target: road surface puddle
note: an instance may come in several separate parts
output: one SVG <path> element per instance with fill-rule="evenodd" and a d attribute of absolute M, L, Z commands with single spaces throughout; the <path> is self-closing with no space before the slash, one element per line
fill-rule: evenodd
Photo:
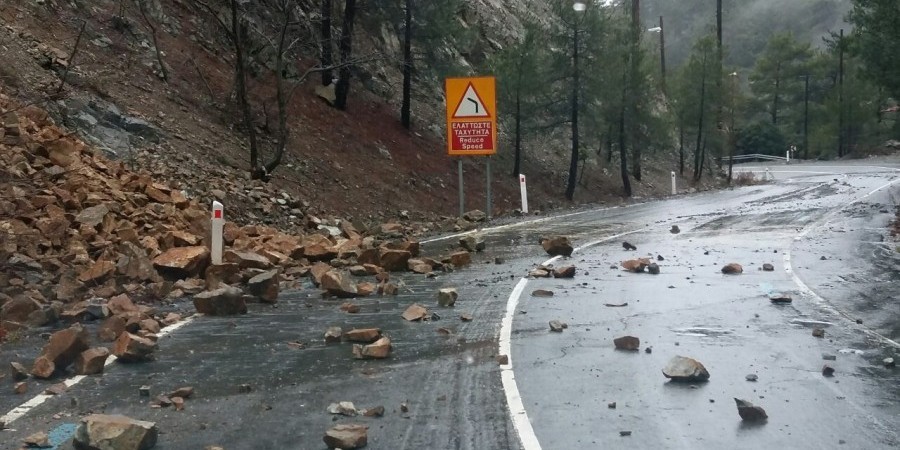
<path fill-rule="evenodd" d="M 793 319 L 790 323 L 804 326 L 809 327 L 829 327 L 833 325 L 832 323 L 824 321 L 820 321 L 809 319 Z"/>
<path fill-rule="evenodd" d="M 672 330 L 677 334 L 686 336 L 709 337 L 715 337 L 733 334 L 734 333 L 730 330 L 718 328 L 696 327 L 691 327 Z"/>

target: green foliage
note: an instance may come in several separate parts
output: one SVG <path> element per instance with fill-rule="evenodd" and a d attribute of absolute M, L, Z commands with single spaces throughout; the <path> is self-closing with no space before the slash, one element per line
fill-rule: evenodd
<path fill-rule="evenodd" d="M 888 93 L 896 98 L 900 98 L 900 44 L 900 9 L 896 0 L 853 0 L 853 8 L 849 17 L 855 28 L 852 39 L 851 51 L 861 57 L 865 64 L 865 74 L 872 80 L 884 87 Z"/>
<path fill-rule="evenodd" d="M 796 103 L 797 93 L 803 93 L 801 76 L 808 73 L 808 66 L 812 53 L 809 44 L 804 44 L 796 40 L 791 33 L 784 33 L 773 36 L 768 42 L 764 51 L 757 60 L 753 71 L 750 76 L 750 83 L 757 100 L 761 101 L 767 110 L 773 124 L 777 125 L 785 103 Z"/>
<path fill-rule="evenodd" d="M 539 108 L 539 100 L 544 74 L 540 69 L 542 65 L 542 55 L 540 45 L 540 30 L 535 24 L 527 24 L 522 41 L 513 43 L 494 54 L 488 62 L 489 71 L 497 77 L 498 93 L 498 102 L 506 107 L 500 110 L 500 119 L 506 122 L 513 122 L 515 113 L 514 106 L 518 101 L 521 106 L 521 113 L 528 120 L 532 119 L 534 114 Z"/>
<path fill-rule="evenodd" d="M 413 11 L 412 41 L 415 75 L 433 80 L 440 80 L 447 76 L 465 74 L 467 69 L 459 63 L 457 52 L 471 54 L 474 45 L 478 42 L 475 27 L 465 27 L 461 21 L 466 8 L 464 0 L 444 0 L 440 1 L 412 1 Z M 361 17 L 362 24 L 372 35 L 385 37 L 386 30 L 398 38 L 397 45 L 402 46 L 404 30 L 404 2 L 393 0 L 369 0 Z"/>
<path fill-rule="evenodd" d="M 763 154 L 777 156 L 784 156 L 788 145 L 786 138 L 779 129 L 769 121 L 764 120 L 753 123 L 746 127 L 739 129 L 736 142 L 737 154 Z"/>

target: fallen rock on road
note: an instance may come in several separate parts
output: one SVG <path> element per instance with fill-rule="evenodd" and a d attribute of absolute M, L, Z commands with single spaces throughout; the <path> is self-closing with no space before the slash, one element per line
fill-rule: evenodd
<path fill-rule="evenodd" d="M 358 359 L 383 359 L 390 356 L 391 348 L 391 342 L 389 338 L 385 337 L 382 337 L 373 343 L 365 346 L 358 344 L 354 344 L 352 350 L 354 357 Z"/>
<path fill-rule="evenodd" d="M 193 297 L 194 306 L 198 313 L 216 316 L 247 314 L 247 308 L 246 303 L 243 297 L 243 293 L 240 289 L 226 285 L 214 290 L 201 292 Z"/>
<path fill-rule="evenodd" d="M 454 306 L 456 302 L 458 297 L 458 291 L 454 288 L 443 288 L 438 291 L 437 297 L 438 299 L 438 305 L 442 307 L 450 307 Z"/>
<path fill-rule="evenodd" d="M 738 412 L 742 420 L 747 421 L 762 421 L 767 419 L 768 417 L 765 411 L 762 407 L 755 405 L 748 401 L 736 398 L 734 398 L 737 406 Z"/>
<path fill-rule="evenodd" d="M 158 430 L 155 423 L 137 420 L 122 415 L 111 415 L 93 414 L 82 419 L 75 433 L 73 444 L 76 450 L 146 450 L 155 446 L 158 438 Z"/>
<path fill-rule="evenodd" d="M 663 373 L 665 377 L 678 382 L 686 382 L 707 381 L 710 375 L 706 368 L 698 361 L 688 357 L 676 356 L 671 359 L 663 370 Z"/>
<path fill-rule="evenodd" d="M 614 339 L 614 345 L 617 350 L 634 351 L 639 350 L 640 346 L 640 339 L 636 337 L 632 336 L 625 336 Z"/>
<path fill-rule="evenodd" d="M 367 446 L 367 434 L 368 426 L 360 424 L 339 424 L 326 431 L 323 440 L 329 449 L 335 449 L 348 450 L 361 448 Z"/>
<path fill-rule="evenodd" d="M 574 249 L 568 237 L 562 236 L 557 236 L 550 238 L 542 238 L 540 243 L 545 251 L 551 256 L 560 256 L 569 257 L 573 253 Z"/>
<path fill-rule="evenodd" d="M 31 372 L 36 378 L 51 378 L 55 372 L 64 370 L 75 361 L 79 354 L 89 348 L 89 341 L 88 332 L 78 323 L 69 328 L 53 333 L 48 342 L 44 347 L 40 356 L 36 359 Z"/>

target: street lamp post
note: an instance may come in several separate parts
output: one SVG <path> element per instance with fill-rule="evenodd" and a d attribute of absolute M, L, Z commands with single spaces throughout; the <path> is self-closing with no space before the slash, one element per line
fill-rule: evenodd
<path fill-rule="evenodd" d="M 659 16 L 659 26 L 651 28 L 647 31 L 659 33 L 660 43 L 659 42 L 660 52 L 661 85 L 662 92 L 665 96 L 667 90 L 666 87 L 666 69 L 665 46 L 664 20 L 663 16 Z"/>
<path fill-rule="evenodd" d="M 566 198 L 573 201 L 576 184 L 579 157 L 579 135 L 578 131 L 580 79 L 579 68 L 579 25 L 577 16 L 573 22 L 573 80 L 571 114 L 572 150 L 568 182 L 566 192 Z M 581 13 L 586 10 L 586 4 L 581 2 L 575 2 L 572 7 L 576 14 Z"/>
<path fill-rule="evenodd" d="M 803 158 L 808 160 L 809 154 L 808 155 L 809 146 L 808 132 L 809 118 L 809 73 L 803 76 L 805 81 L 804 98 L 804 141 Z"/>
<path fill-rule="evenodd" d="M 728 184 L 730 185 L 732 181 L 733 171 L 733 164 L 736 148 L 735 112 L 736 100 L 736 89 L 738 78 L 738 73 L 733 71 L 730 75 L 732 80 L 731 93 L 730 131 L 729 136 L 730 140 L 729 153 Z"/>

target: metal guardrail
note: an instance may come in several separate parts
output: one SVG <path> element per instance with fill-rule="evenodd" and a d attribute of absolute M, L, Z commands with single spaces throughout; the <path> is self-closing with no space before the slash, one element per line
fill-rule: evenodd
<path fill-rule="evenodd" d="M 733 157 L 726 156 L 719 159 L 723 162 L 727 162 L 732 159 L 735 162 L 755 161 L 759 160 L 774 161 L 779 161 L 788 162 L 788 158 L 784 157 L 760 154 L 752 154 L 748 155 L 737 155 Z"/>

